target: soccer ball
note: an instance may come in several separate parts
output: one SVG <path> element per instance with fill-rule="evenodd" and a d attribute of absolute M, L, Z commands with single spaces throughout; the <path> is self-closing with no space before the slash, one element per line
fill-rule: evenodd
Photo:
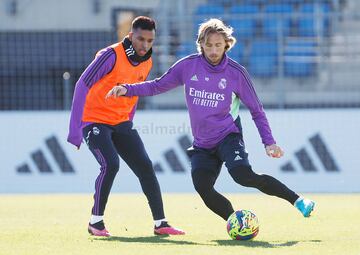
<path fill-rule="evenodd" d="M 257 218 L 255 214 L 248 210 L 238 210 L 231 214 L 227 221 L 227 231 L 230 237 L 234 240 L 249 240 L 253 238 L 258 234 L 259 230 L 259 223 Z"/>

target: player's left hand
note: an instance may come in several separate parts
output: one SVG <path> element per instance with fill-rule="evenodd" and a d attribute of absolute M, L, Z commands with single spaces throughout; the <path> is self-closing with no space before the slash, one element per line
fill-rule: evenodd
<path fill-rule="evenodd" d="M 266 153 L 269 157 L 278 158 L 282 157 L 284 155 L 284 151 L 281 148 L 281 147 L 275 144 L 271 144 L 273 145 L 268 145 L 265 147 L 266 151 Z"/>
<path fill-rule="evenodd" d="M 119 85 L 114 87 L 113 87 L 107 94 L 105 98 L 107 99 L 111 97 L 115 97 L 114 98 L 122 96 L 126 94 L 127 92 L 127 91 L 126 87 L 122 86 L 123 85 Z"/>

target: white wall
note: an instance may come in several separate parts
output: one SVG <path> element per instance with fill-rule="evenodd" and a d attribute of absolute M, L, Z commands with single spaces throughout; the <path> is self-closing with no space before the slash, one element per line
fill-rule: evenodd
<path fill-rule="evenodd" d="M 360 156 L 359 151 L 360 131 L 360 110 L 305 110 L 267 111 L 276 141 L 285 149 L 286 155 L 281 159 L 271 159 L 266 156 L 255 126 L 247 112 L 241 112 L 246 146 L 250 154 L 250 160 L 255 170 L 273 175 L 281 180 L 296 191 L 303 192 L 360 192 Z M 92 192 L 95 178 L 99 172 L 97 163 L 84 144 L 79 151 L 66 142 L 69 112 L 0 112 L 1 123 L 0 128 L 0 193 L 68 192 Z M 187 112 L 179 111 L 148 111 L 136 113 L 135 125 L 138 129 L 153 162 L 160 162 L 165 172 L 158 175 L 163 192 L 193 192 L 188 162 L 177 141 L 179 137 L 189 133 L 189 125 Z M 45 143 L 46 138 L 56 136 L 75 170 L 75 174 L 62 174 Z M 309 138 L 319 133 L 340 170 L 336 172 L 326 171 L 310 143 Z M 113 191 L 120 192 L 140 192 L 140 186 L 130 169 L 121 160 L 121 167 L 113 187 Z M 233 182 L 224 168 L 217 184 L 218 190 L 228 192 L 248 192 L 254 189 L 240 187 Z M 42 150 L 55 173 L 40 174 L 30 155 L 38 149 Z M 307 172 L 303 171 L 294 153 L 305 147 L 317 168 L 317 172 Z M 174 173 L 166 162 L 163 153 L 170 148 L 174 149 L 186 171 L 185 173 Z M 16 168 L 25 163 L 31 168 L 31 174 L 18 174 Z M 287 162 L 291 162 L 296 170 L 292 173 L 285 173 L 279 169 Z"/>
<path fill-rule="evenodd" d="M 97 15 L 93 13 L 93 0 L 18 0 L 18 11 L 16 15 L 12 16 L 7 13 L 7 8 L 8 0 L 0 0 L 0 30 L 42 30 L 109 30 L 111 27 L 111 10 L 114 8 L 124 7 L 125 8 L 148 8 L 152 9 L 157 7 L 159 0 L 134 0 L 130 1 L 126 0 L 100 0 L 100 11 Z"/>

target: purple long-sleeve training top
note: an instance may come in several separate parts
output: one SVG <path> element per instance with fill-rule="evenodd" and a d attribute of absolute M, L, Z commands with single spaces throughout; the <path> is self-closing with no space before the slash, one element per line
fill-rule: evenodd
<path fill-rule="evenodd" d="M 83 127 L 90 123 L 83 123 L 82 121 L 83 112 L 87 94 L 92 86 L 98 81 L 112 70 L 114 66 L 116 59 L 116 55 L 114 50 L 110 46 L 100 51 L 82 74 L 76 84 L 73 99 L 70 119 L 69 130 L 67 141 L 75 146 L 80 147 L 81 143 L 83 137 L 82 132 Z"/>
<path fill-rule="evenodd" d="M 264 145 L 270 145 L 275 143 L 271 130 L 262 105 L 257 96 L 251 80 L 245 68 L 225 55 L 221 62 L 215 66 L 211 65 L 202 54 L 195 54 L 185 57 L 177 62 L 161 77 L 150 81 L 129 85 L 125 85 L 127 92 L 126 96 L 150 96 L 162 93 L 178 86 L 184 85 L 187 106 L 189 111 L 191 127 L 194 138 L 194 145 L 203 148 L 213 148 L 230 133 L 236 133 L 240 132 L 235 120 L 239 117 L 240 100 L 250 111 L 253 119 L 256 125 Z"/>

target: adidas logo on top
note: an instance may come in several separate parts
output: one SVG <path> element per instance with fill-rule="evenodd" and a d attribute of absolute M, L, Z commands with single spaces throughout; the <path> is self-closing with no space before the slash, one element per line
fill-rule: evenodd
<path fill-rule="evenodd" d="M 234 161 L 238 161 L 244 159 L 239 155 L 237 155 L 234 160 Z"/>
<path fill-rule="evenodd" d="M 192 76 L 191 79 L 193 81 L 198 81 L 197 75 L 196 74 Z"/>

